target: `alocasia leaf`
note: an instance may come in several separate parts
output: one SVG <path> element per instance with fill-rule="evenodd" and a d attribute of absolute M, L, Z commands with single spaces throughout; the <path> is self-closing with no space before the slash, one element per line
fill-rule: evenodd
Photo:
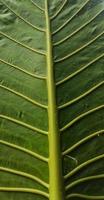
<path fill-rule="evenodd" d="M 44 200 L 48 198 L 49 200 L 82 199 L 104 199 L 104 0 L 0 0 L 0 200 Z"/>

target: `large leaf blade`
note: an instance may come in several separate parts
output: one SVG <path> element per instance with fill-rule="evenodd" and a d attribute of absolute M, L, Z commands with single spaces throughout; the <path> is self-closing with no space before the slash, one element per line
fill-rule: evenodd
<path fill-rule="evenodd" d="M 63 162 L 65 177 L 67 198 L 70 199 L 92 199 L 98 199 L 103 198 L 103 189 L 100 187 L 104 180 L 103 174 L 104 156 L 104 151 L 103 146 L 104 142 L 103 137 L 104 130 L 103 126 L 104 122 L 103 123 L 104 103 L 103 99 L 104 83 L 103 67 L 104 53 L 103 40 L 104 36 L 103 13 L 104 8 L 103 1 L 97 2 L 99 1 L 81 1 L 77 9 L 77 3 L 72 2 L 72 10 L 74 8 L 73 4 L 76 5 L 76 10 L 69 19 L 67 19 L 60 27 L 61 19 L 64 19 L 61 12 L 58 18 L 59 24 L 53 21 L 53 30 L 55 26 L 57 31 L 53 31 L 55 63 L 57 86 L 57 94 L 59 109 L 59 119 L 60 129 L 62 133 L 62 144 L 64 160 Z M 67 11 L 71 2 L 67 2 L 66 7 Z"/>
<path fill-rule="evenodd" d="M 1 41 L 2 49 L 5 49 L 1 53 L 1 66 L 0 70 L 1 78 L 0 90 L 1 100 L 1 113 L 0 117 L 1 123 L 1 136 L 0 140 L 1 150 L 1 169 L 0 167 L 1 175 L 1 187 L 5 187 L 26 188 L 34 188 L 34 184 L 36 190 L 45 192 L 47 191 L 48 173 L 47 156 L 48 158 L 48 143 L 47 136 L 43 135 L 47 132 L 48 123 L 46 110 L 47 108 L 47 94 L 44 93 L 46 89 L 45 78 L 45 51 L 44 38 L 42 41 L 44 42 L 39 43 L 40 38 L 44 37 L 43 31 L 41 31 L 42 27 L 39 28 L 39 31 L 35 28 L 38 24 L 34 25 L 32 20 L 35 16 L 32 15 L 34 9 L 37 14 L 37 22 L 42 21 L 38 18 L 44 17 L 43 13 L 35 6 L 27 0 L 24 8 L 24 2 L 18 3 L 20 2 L 11 3 L 10 1 L 1 2 L 2 7 L 1 9 L 2 13 L 1 28 Z M 1 194 L 1 198 L 14 198 L 15 193 L 11 194 L 5 193 Z M 20 192 L 16 193 L 17 197 L 22 199 L 26 197 L 21 193 L 22 189 L 20 189 Z M 27 199 L 31 195 L 33 199 L 35 195 L 30 194 L 28 192 Z M 40 59 L 43 63 L 42 68 L 39 62 Z M 11 178 L 11 182 L 9 185 L 7 184 Z M 37 39 L 37 43 L 34 39 L 35 36 Z M 42 196 L 44 196 L 44 193 L 41 197 L 41 199 L 45 199 Z M 9 103 L 6 105 L 7 98 Z M 6 44 L 8 48 L 4 48 Z M 33 84 L 34 88 L 35 94 L 33 91 Z M 12 73 L 12 76 L 8 75 Z M 34 121 L 36 122 L 34 127 Z M 36 194 L 36 198 L 39 198 Z M 20 56 L 22 52 L 22 57 Z M 41 171 L 37 169 L 41 169 Z M 42 24 L 43 27 L 43 21 Z"/>
<path fill-rule="evenodd" d="M 104 131 L 104 120 L 103 116 L 104 112 L 104 71 L 103 67 L 104 55 L 104 16 L 104 0 L 96 1 L 92 0 L 80 1 L 62 1 L 56 0 L 52 1 L 20 1 L 22 2 L 5 0 L 0 2 L 1 8 L 1 42 L 2 52 L 1 50 L 0 85 L 0 119 L 1 123 L 0 134 L 1 157 L 0 162 L 1 193 L 0 191 L 1 198 L 6 200 L 11 199 L 45 199 L 49 197 L 50 200 L 76 199 L 104 199 L 104 190 L 101 186 L 104 182 L 104 172 L 103 168 L 104 162 L 104 139 L 103 135 Z M 61 172 L 61 161 L 63 166 L 63 178 Z M 48 189 L 49 185 L 50 196 L 48 196 Z M 60 147 L 62 152 L 62 161 L 61 157 Z M 63 198 L 64 188 L 66 192 Z M 63 181 L 65 187 L 62 189 Z"/>

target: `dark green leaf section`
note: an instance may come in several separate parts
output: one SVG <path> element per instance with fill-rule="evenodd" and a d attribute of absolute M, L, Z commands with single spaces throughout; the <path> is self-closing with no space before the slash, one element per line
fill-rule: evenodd
<path fill-rule="evenodd" d="M 104 107 L 104 1 L 97 1 L 93 0 L 87 1 L 82 1 L 67 1 L 58 15 L 52 21 L 53 42 L 54 48 L 54 53 L 55 71 L 57 90 L 57 102 L 59 110 L 59 125 L 61 132 L 61 137 L 63 161 L 63 172 L 65 180 L 67 199 L 100 199 L 100 198 L 104 199 L 104 189 L 102 186 L 104 182 Z"/>
<path fill-rule="evenodd" d="M 49 151 L 48 125 L 50 117 L 47 112 L 48 105 L 47 84 L 47 67 L 46 59 L 47 55 L 46 40 L 45 0 L 17 0 L 13 1 L 9 0 L 0 1 L 0 199 L 3 200 L 43 200 L 47 199 L 49 179 L 49 167 L 48 163 Z M 53 57 L 58 115 L 58 120 L 61 137 L 60 146 L 61 146 L 63 166 L 63 177 L 65 185 L 65 199 L 75 200 L 86 199 L 104 199 L 104 106 L 104 0 L 52 0 L 48 0 L 52 37 Z M 7 188 L 12 188 L 12 191 L 4 190 Z"/>

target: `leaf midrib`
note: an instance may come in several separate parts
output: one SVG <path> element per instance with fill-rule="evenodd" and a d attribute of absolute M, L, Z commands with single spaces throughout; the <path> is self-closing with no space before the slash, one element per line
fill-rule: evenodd
<path fill-rule="evenodd" d="M 54 62 L 52 50 L 53 50 L 52 39 L 51 32 L 51 28 L 49 15 L 48 6 L 48 0 L 45 0 L 45 7 L 46 25 L 46 29 L 47 55 L 47 80 L 48 98 L 48 109 L 49 127 L 49 131 L 48 135 L 49 143 L 49 174 L 50 180 L 49 187 L 50 185 L 49 194 L 50 200 L 62 200 L 64 199 L 63 188 L 63 184 L 62 169 L 62 165 L 60 145 L 60 136 L 58 124 L 57 110 L 56 99 L 56 89 L 54 75 Z"/>

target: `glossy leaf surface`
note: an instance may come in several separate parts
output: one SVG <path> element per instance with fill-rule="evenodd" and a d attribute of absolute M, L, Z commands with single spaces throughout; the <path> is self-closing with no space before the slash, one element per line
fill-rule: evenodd
<path fill-rule="evenodd" d="M 41 200 L 50 199 L 48 200 L 81 199 L 104 199 L 104 103 L 104 0 L 22 0 L 0 0 L 0 200 Z"/>

